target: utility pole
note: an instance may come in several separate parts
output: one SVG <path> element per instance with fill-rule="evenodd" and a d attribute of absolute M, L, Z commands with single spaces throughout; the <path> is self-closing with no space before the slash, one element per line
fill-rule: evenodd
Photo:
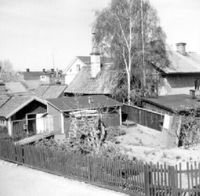
<path fill-rule="evenodd" d="M 144 54 L 145 55 L 144 40 L 144 20 L 143 5 L 143 0 L 141 0 L 141 28 L 142 44 L 142 74 L 143 76 L 142 81 L 142 85 L 143 91 L 146 87 L 146 69 L 145 62 L 145 58 Z"/>

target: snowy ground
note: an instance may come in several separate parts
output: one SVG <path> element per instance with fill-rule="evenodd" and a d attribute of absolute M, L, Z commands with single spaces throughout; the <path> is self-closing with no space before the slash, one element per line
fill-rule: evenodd
<path fill-rule="evenodd" d="M 62 177 L 50 174 L 32 169 L 22 166 L 18 166 L 18 165 L 3 161 L 0 160 L 0 196 L 46 196 L 44 195 L 51 196 L 95 196 L 122 196 L 126 194 L 124 194 L 108 190 L 96 187 L 85 183 L 67 179 Z"/>
<path fill-rule="evenodd" d="M 163 143 L 162 136 L 163 138 L 162 132 L 157 131 L 143 126 L 137 125 L 136 127 L 132 127 L 128 128 L 124 127 L 122 128 L 126 131 L 126 135 L 122 136 L 119 136 L 117 140 L 120 142 L 119 147 L 120 147 L 122 152 L 127 154 L 130 158 L 135 157 L 139 160 L 143 160 L 145 162 L 162 163 L 166 163 L 169 165 L 175 165 L 181 163 L 184 169 L 186 166 L 186 162 L 194 163 L 194 161 L 200 162 L 200 144 L 189 148 L 190 149 L 178 148 L 179 147 L 168 149 L 164 148 Z"/>

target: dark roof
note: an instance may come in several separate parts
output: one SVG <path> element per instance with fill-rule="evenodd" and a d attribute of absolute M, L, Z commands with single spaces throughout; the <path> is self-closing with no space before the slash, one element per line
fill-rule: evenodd
<path fill-rule="evenodd" d="M 36 97 L 30 96 L 11 96 L 0 108 L 0 116 L 2 116 L 6 118 L 9 118 L 10 117 L 17 112 L 22 108 L 28 104 L 32 101 L 35 100 L 40 101 L 40 102 L 45 104 L 44 101 L 43 101 Z"/>
<path fill-rule="evenodd" d="M 90 72 L 91 67 L 90 66 L 86 66 L 81 69 L 81 70 L 75 77 L 69 85 L 69 86 L 65 91 L 65 93 L 84 94 L 112 94 L 112 91 L 115 87 L 117 83 L 115 81 L 118 75 L 118 71 L 115 70 L 110 68 L 110 66 L 106 66 L 102 68 L 101 72 L 99 73 L 98 74 L 96 78 L 91 78 Z"/>
<path fill-rule="evenodd" d="M 67 86 L 65 85 L 41 85 L 35 90 L 35 94 L 39 97 L 43 98 L 44 99 L 51 99 L 60 97 L 64 92 Z"/>
<path fill-rule="evenodd" d="M 200 56 L 198 53 L 190 52 L 186 53 L 186 55 L 183 55 L 175 51 L 171 50 L 167 50 L 167 54 L 169 62 L 169 66 L 160 69 L 165 73 L 168 74 L 176 74 L 193 73 L 200 73 Z"/>
<path fill-rule="evenodd" d="M 23 79 L 26 80 L 39 80 L 41 75 L 49 75 L 51 74 L 41 71 L 28 71 L 30 72 L 25 71 L 23 72 L 19 72 L 23 75 Z"/>
<path fill-rule="evenodd" d="M 49 99 L 47 100 L 49 104 L 53 106 L 59 110 L 64 112 L 77 110 L 86 109 L 96 109 L 100 108 L 109 107 L 121 106 L 123 104 L 111 98 L 110 98 L 103 95 L 93 95 L 91 96 L 87 96 L 69 97 L 65 97 L 54 99 Z"/>
<path fill-rule="evenodd" d="M 192 109 L 199 108 L 200 108 L 200 100 L 196 99 L 193 99 L 189 96 L 191 95 L 180 94 L 179 95 L 175 95 L 161 96 L 157 98 L 149 98 L 143 99 L 143 102 L 146 102 L 162 108 L 163 109 L 169 110 L 173 112 L 187 111 Z"/>

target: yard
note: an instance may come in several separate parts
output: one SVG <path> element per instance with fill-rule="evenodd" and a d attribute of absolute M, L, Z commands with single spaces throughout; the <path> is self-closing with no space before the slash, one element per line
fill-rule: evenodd
<path fill-rule="evenodd" d="M 117 137 L 118 145 L 121 150 L 122 153 L 127 154 L 132 160 L 132 158 L 136 158 L 137 160 L 141 160 L 148 163 L 150 162 L 155 163 L 159 162 L 160 163 L 165 163 L 168 165 L 175 165 L 179 163 L 185 163 L 187 162 L 194 163 L 194 161 L 200 162 L 200 144 L 198 145 L 193 146 L 187 149 L 182 148 L 182 147 L 177 148 L 179 147 L 168 149 L 164 148 L 163 143 L 163 137 L 162 132 L 152 129 L 139 125 L 131 127 L 128 128 L 124 126 L 120 127 L 127 133 L 125 135 L 119 136 Z M 185 165 L 187 164 L 183 164 L 183 166 Z"/>

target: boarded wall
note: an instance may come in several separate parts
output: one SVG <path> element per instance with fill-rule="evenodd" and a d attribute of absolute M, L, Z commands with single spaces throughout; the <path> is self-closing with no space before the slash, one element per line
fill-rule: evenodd
<path fill-rule="evenodd" d="M 164 117 L 162 114 L 154 112 L 149 110 L 145 110 L 145 109 L 134 106 L 126 105 L 124 104 L 122 107 L 122 111 L 123 115 L 127 115 L 126 119 L 147 127 L 161 131 L 162 130 L 162 126 Z"/>

